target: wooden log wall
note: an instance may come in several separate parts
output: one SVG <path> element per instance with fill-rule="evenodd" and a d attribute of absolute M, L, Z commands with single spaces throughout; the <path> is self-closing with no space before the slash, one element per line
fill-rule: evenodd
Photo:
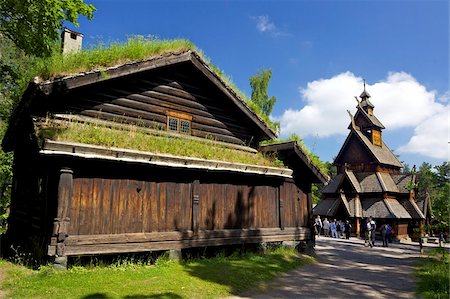
<path fill-rule="evenodd" d="M 241 111 L 232 104 L 230 100 L 215 87 L 195 69 L 189 65 L 179 65 L 165 70 L 158 70 L 104 82 L 92 88 L 87 86 L 56 99 L 49 99 L 47 106 L 34 107 L 35 111 L 43 114 L 49 111 L 53 113 L 65 113 L 78 114 L 105 120 L 131 124 L 138 124 L 149 128 L 166 130 L 167 124 L 167 113 L 173 112 L 187 115 L 192 118 L 191 127 L 191 132 L 193 136 L 212 139 L 235 144 L 257 145 L 260 138 L 258 131 L 253 123 L 245 117 Z"/>

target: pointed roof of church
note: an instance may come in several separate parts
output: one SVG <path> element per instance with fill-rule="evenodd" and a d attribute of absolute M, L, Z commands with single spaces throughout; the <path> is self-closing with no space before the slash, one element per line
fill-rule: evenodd
<path fill-rule="evenodd" d="M 362 127 L 367 128 L 374 127 L 380 129 L 380 130 L 385 128 L 384 126 L 373 113 L 373 110 L 375 106 L 370 102 L 369 98 L 371 97 L 370 94 L 366 91 L 365 80 L 364 83 L 364 89 L 360 96 L 361 100 L 360 102 L 356 97 L 358 104 L 356 107 L 357 108 L 357 112 L 355 115 L 355 120 L 357 120 L 360 115 L 364 117 L 367 123 L 363 126 L 357 123 L 356 125 Z M 369 107 L 371 110 L 370 114 L 369 112 Z"/>
<path fill-rule="evenodd" d="M 335 163 L 340 159 L 342 155 L 346 150 L 346 148 L 349 143 L 351 137 L 355 136 L 358 141 L 364 146 L 374 159 L 377 162 L 381 164 L 389 165 L 401 168 L 402 166 L 401 162 L 398 159 L 384 142 L 382 142 L 382 146 L 377 146 L 372 143 L 367 136 L 362 133 L 359 129 L 350 126 L 351 131 L 348 136 L 344 143 L 344 144 L 335 159 Z"/>
<path fill-rule="evenodd" d="M 374 108 L 374 105 L 370 102 L 369 98 L 371 97 L 369 93 L 366 90 L 365 86 L 366 84 L 364 79 L 364 89 L 360 96 L 361 100 L 362 100 L 361 103 L 362 108 L 368 107 L 373 108 Z"/>

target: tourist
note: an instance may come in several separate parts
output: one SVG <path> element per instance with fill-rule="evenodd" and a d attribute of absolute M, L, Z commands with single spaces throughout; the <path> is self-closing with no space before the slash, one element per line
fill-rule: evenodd
<path fill-rule="evenodd" d="M 330 224 L 332 238 L 338 238 L 337 227 L 337 223 L 336 219 L 334 219 L 331 224 L 331 226 Z"/>
<path fill-rule="evenodd" d="M 350 220 L 346 220 L 345 225 L 345 233 L 346 239 L 349 239 L 350 237 L 351 231 L 351 227 L 352 227 L 349 221 Z"/>
<path fill-rule="evenodd" d="M 318 215 L 315 220 L 314 226 L 316 235 L 317 235 L 319 238 L 321 233 L 322 227 L 322 222 L 320 216 Z"/>
<path fill-rule="evenodd" d="M 346 231 L 345 229 L 345 225 L 344 221 L 339 221 L 340 231 L 340 237 L 343 238 Z"/>
<path fill-rule="evenodd" d="M 367 222 L 368 239 L 368 243 L 370 247 L 374 247 L 375 245 L 375 241 L 376 223 L 370 216 Z"/>
<path fill-rule="evenodd" d="M 327 219 L 326 217 L 323 222 L 323 226 L 324 234 L 325 237 L 329 237 L 330 235 L 330 223 Z"/>
<path fill-rule="evenodd" d="M 380 230 L 383 244 L 383 247 L 388 247 L 388 243 L 387 230 L 388 227 L 386 223 L 385 223 L 381 226 Z"/>
<path fill-rule="evenodd" d="M 392 226 L 389 224 L 388 223 L 386 232 L 387 238 L 389 243 L 392 243 Z"/>
<path fill-rule="evenodd" d="M 340 221 L 335 219 L 336 229 L 337 235 L 339 239 L 340 237 Z"/>

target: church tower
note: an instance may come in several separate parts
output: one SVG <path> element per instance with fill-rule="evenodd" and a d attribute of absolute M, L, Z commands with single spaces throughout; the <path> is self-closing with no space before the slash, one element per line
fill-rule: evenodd
<path fill-rule="evenodd" d="M 408 237 L 408 225 L 423 225 L 424 214 L 415 201 L 415 193 L 409 186 L 414 186 L 415 176 L 411 174 L 401 174 L 402 164 L 385 143 L 382 137 L 382 132 L 385 128 L 375 115 L 371 97 L 364 84 L 364 89 L 359 98 L 355 97 L 357 102 L 356 111 L 354 117 L 349 110 L 351 122 L 348 128 L 350 131 L 333 164 L 337 167 L 337 174 L 322 190 L 322 200 L 313 210 L 314 215 L 331 218 L 352 220 L 355 234 L 359 237 L 365 226 L 365 219 L 370 216 L 374 218 L 378 224 L 389 223 L 395 228 L 398 238 Z"/>

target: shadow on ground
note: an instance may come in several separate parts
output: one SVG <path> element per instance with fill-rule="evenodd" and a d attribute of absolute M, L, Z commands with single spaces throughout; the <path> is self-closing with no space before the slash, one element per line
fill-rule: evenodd
<path fill-rule="evenodd" d="M 310 262 L 312 260 L 305 258 L 300 258 L 296 256 L 288 257 L 281 253 L 279 254 L 275 252 L 263 257 L 256 255 L 240 256 L 235 258 L 231 257 L 225 258 L 216 258 L 213 260 L 195 260 L 184 265 L 184 270 L 192 276 L 208 281 L 228 287 L 230 293 L 236 295 L 245 290 L 261 287 L 269 281 L 287 270 L 293 269 L 299 266 Z"/>
<path fill-rule="evenodd" d="M 415 279 L 413 275 L 413 263 L 417 260 L 418 252 L 415 248 L 405 247 L 400 244 L 396 244 L 388 248 L 378 247 L 371 248 L 364 247 L 364 243 L 359 240 L 347 241 L 342 240 L 322 239 L 317 242 L 316 251 L 318 258 L 318 263 L 294 270 L 271 283 L 269 292 L 257 295 L 249 293 L 241 294 L 247 297 L 270 298 L 415 298 Z"/>
<path fill-rule="evenodd" d="M 128 299 L 178 299 L 183 298 L 177 294 L 169 292 L 164 293 L 148 295 L 137 294 L 135 295 L 128 295 L 121 298 Z M 95 293 L 83 297 L 80 299 L 111 299 L 113 298 L 107 295 L 108 294 L 100 293 Z"/>

